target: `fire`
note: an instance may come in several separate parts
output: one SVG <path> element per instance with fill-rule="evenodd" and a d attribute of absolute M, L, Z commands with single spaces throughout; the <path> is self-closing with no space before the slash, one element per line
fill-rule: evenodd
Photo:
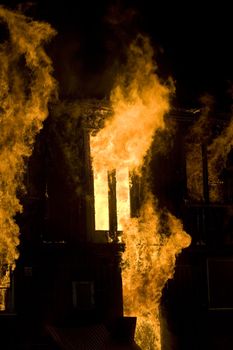
<path fill-rule="evenodd" d="M 108 231 L 109 229 L 109 216 L 108 211 L 109 213 L 108 198 L 108 180 L 107 171 L 108 170 L 104 169 L 102 171 L 96 172 L 95 171 L 94 178 L 94 194 L 95 198 L 98 198 L 98 206 L 95 207 L 95 229 L 98 230 L 104 230 Z"/>
<path fill-rule="evenodd" d="M 143 163 L 143 159 L 150 147 L 156 129 L 164 127 L 163 115 L 169 110 L 169 104 L 168 100 L 169 92 L 169 88 L 161 84 L 157 76 L 154 72 L 153 56 L 153 52 L 148 39 L 139 36 L 137 43 L 133 43 L 129 49 L 128 58 L 128 62 L 125 73 L 119 77 L 116 85 L 111 94 L 110 100 L 113 113 L 112 117 L 106 121 L 104 128 L 99 131 L 97 135 L 91 137 L 91 152 L 93 160 L 95 204 L 96 230 L 105 230 L 108 225 L 108 209 L 106 209 L 106 202 L 103 207 L 103 193 L 107 191 L 106 173 L 116 169 L 116 173 L 118 178 L 117 185 L 117 196 L 118 202 L 117 209 L 119 217 L 119 225 L 118 229 L 121 230 L 123 220 L 129 218 L 129 186 L 128 173 L 133 170 L 140 172 L 140 168 Z"/>
<path fill-rule="evenodd" d="M 128 60 L 124 73 L 118 77 L 117 83 L 111 94 L 112 116 L 105 122 L 105 126 L 95 135 L 91 135 L 91 151 L 94 175 L 96 228 L 104 230 L 108 227 L 108 204 L 103 202 L 103 197 L 106 193 L 108 184 L 106 173 L 115 171 L 116 177 L 116 190 L 117 230 L 123 230 L 122 238 L 125 244 L 125 251 L 122 257 L 122 270 L 124 309 L 125 316 L 137 316 L 136 342 L 144 349 L 159 350 L 161 346 L 159 312 L 159 303 L 163 287 L 167 280 L 173 276 L 176 256 L 182 249 L 190 244 L 190 238 L 183 230 L 181 223 L 169 213 L 168 215 L 168 234 L 165 238 L 160 232 L 160 215 L 151 194 L 147 195 L 147 199 L 142 207 L 139 218 L 130 218 L 129 181 L 129 173 L 133 172 L 139 175 L 144 162 L 144 158 L 148 153 L 156 130 L 165 128 L 164 116 L 169 110 L 169 98 L 173 87 L 162 84 L 155 71 L 153 60 L 153 51 L 147 38 L 139 36 L 135 42 L 129 47 Z"/>
<path fill-rule="evenodd" d="M 184 231 L 181 222 L 169 213 L 167 213 L 168 227 L 169 232 L 165 235 L 160 233 L 161 221 L 151 194 L 148 194 L 148 197 L 141 209 L 140 218 L 131 218 L 125 225 L 123 239 L 126 245 L 126 249 L 123 255 L 123 268 L 122 275 L 124 286 L 124 294 L 125 298 L 124 305 L 126 315 L 131 316 L 137 315 L 138 319 L 137 323 L 136 338 L 138 344 L 143 350 L 147 350 L 161 349 L 160 328 L 160 316 L 159 312 L 160 300 L 163 288 L 168 279 L 173 277 L 174 270 L 175 266 L 176 256 L 184 248 L 190 245 L 190 237 Z"/>
<path fill-rule="evenodd" d="M 0 45 L 0 122 L 1 126 L 0 139 L 0 253 L 0 286 L 1 290 L 0 301 L 0 310 L 5 310 L 5 294 L 10 282 L 10 272 L 15 268 L 15 262 L 19 255 L 17 248 L 19 241 L 19 228 L 14 219 L 16 214 L 23 210 L 17 195 L 17 191 L 23 188 L 23 176 L 25 169 L 24 159 L 31 155 L 35 136 L 39 132 L 48 113 L 47 105 L 56 84 L 51 75 L 52 69 L 51 62 L 43 48 L 43 43 L 49 40 L 56 33 L 48 24 L 34 21 L 19 13 L 0 7 L 0 19 L 7 25 L 9 32 L 9 39 Z"/>
<path fill-rule="evenodd" d="M 121 231 L 123 230 L 125 220 L 130 218 L 130 195 L 129 182 L 130 184 L 129 172 L 127 168 L 122 168 L 117 171 L 116 178 L 116 187 L 117 209 L 117 214 L 118 230 Z"/>
<path fill-rule="evenodd" d="M 110 100 L 113 111 L 113 116 L 105 123 L 105 127 L 100 130 L 96 137 L 92 138 L 91 146 L 93 159 L 93 167 L 97 172 L 105 166 L 108 170 L 118 169 L 126 167 L 130 170 L 137 169 L 141 167 L 144 158 L 151 145 L 155 131 L 160 128 L 164 128 L 164 114 L 169 111 L 169 99 L 170 88 L 162 84 L 154 71 L 153 56 L 153 52 L 148 39 L 140 37 L 136 43 L 132 44 L 129 50 L 128 57 L 128 61 L 125 73 L 119 77 L 116 85 L 111 94 Z"/>

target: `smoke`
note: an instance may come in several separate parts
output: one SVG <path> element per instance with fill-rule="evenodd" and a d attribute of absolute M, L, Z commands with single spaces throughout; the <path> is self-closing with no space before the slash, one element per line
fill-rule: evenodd
<path fill-rule="evenodd" d="M 15 266 L 15 262 L 19 255 L 17 248 L 19 244 L 19 228 L 15 220 L 15 214 L 22 212 L 22 206 L 18 197 L 19 190 L 23 188 L 23 177 L 25 170 L 25 159 L 31 155 L 36 134 L 43 128 L 43 122 L 48 114 L 48 103 L 56 88 L 56 84 L 52 76 L 52 64 L 44 49 L 43 45 L 56 34 L 49 24 L 35 21 L 19 13 L 0 6 L 0 21 L 6 25 L 10 36 L 0 46 L 0 169 L 0 281 L 0 285 L 6 285 L 6 277 Z M 1 308 L 4 308 L 4 300 L 0 300 Z"/>
<path fill-rule="evenodd" d="M 109 94 L 112 89 L 117 74 L 121 65 L 126 59 L 126 51 L 130 43 L 138 32 L 138 15 L 137 11 L 131 8 L 126 2 L 118 1 L 111 4 L 108 2 L 92 3 L 92 12 L 88 3 L 76 3 L 75 10 L 65 4 L 62 9 L 55 11 L 65 13 L 62 17 L 62 24 L 58 23 L 61 27 L 59 31 L 59 35 L 54 41 L 51 49 L 57 80 L 59 81 L 61 96 L 75 99 L 94 98 L 104 99 L 109 98 Z M 134 8 L 136 4 L 132 4 Z"/>

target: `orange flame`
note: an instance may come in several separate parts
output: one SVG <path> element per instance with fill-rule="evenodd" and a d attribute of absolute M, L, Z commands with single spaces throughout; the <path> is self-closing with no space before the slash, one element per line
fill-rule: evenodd
<path fill-rule="evenodd" d="M 8 27 L 10 35 L 9 40 L 0 45 L 0 122 L 1 126 L 0 139 L 0 263 L 0 286 L 6 285 L 6 277 L 9 281 L 10 275 L 7 271 L 14 269 L 15 262 L 19 254 L 17 248 L 19 241 L 19 228 L 14 219 L 16 213 L 23 211 L 17 195 L 17 190 L 23 187 L 24 159 L 31 155 L 35 136 L 42 127 L 43 122 L 48 113 L 47 107 L 52 91 L 54 91 L 55 83 L 51 75 L 52 68 L 51 63 L 43 48 L 42 44 L 50 39 L 56 33 L 47 23 L 40 23 L 27 18 L 23 15 L 0 7 L 0 18 Z M 5 307 L 4 302 L 5 295 L 1 294 L 0 299 L 0 309 L 4 310 Z"/>
<path fill-rule="evenodd" d="M 106 171 L 116 170 L 117 184 L 117 213 L 120 218 L 120 223 L 118 229 L 123 229 L 123 240 L 125 244 L 125 251 L 123 255 L 123 268 L 122 275 L 123 285 L 124 315 L 129 316 L 137 316 L 136 342 L 144 349 L 157 350 L 161 349 L 159 311 L 159 302 L 164 285 L 168 278 L 172 277 L 175 264 L 175 257 L 182 249 L 190 244 L 190 238 L 183 230 L 179 221 L 169 214 L 170 237 L 166 238 L 161 236 L 158 229 L 159 223 L 159 215 L 151 195 L 148 198 L 141 210 L 140 218 L 130 218 L 129 211 L 129 171 L 133 171 L 139 174 L 145 158 L 150 148 L 156 129 L 165 128 L 164 116 L 169 110 L 169 96 L 172 88 L 162 84 L 155 72 L 153 60 L 153 52 L 148 39 L 140 36 L 129 48 L 127 65 L 124 74 L 119 77 L 116 85 L 111 95 L 112 117 L 106 121 L 104 128 L 91 137 L 91 152 L 93 159 L 93 170 L 95 179 L 98 175 L 98 184 L 94 179 L 94 187 L 106 186 Z M 95 208 L 96 214 L 104 210 L 101 200 L 95 190 Z"/>
<path fill-rule="evenodd" d="M 141 166 L 144 158 L 151 145 L 155 131 L 159 128 L 164 128 L 164 114 L 169 111 L 169 101 L 168 101 L 170 90 L 167 86 L 162 85 L 158 77 L 155 73 L 155 68 L 153 62 L 153 51 L 147 38 L 139 37 L 138 41 L 131 45 L 128 55 L 128 61 L 125 74 L 119 77 L 116 86 L 111 94 L 110 100 L 113 111 L 113 116 L 105 123 L 105 127 L 99 131 L 96 136 L 92 138 L 91 145 L 93 161 L 93 167 L 97 172 L 105 166 L 108 170 L 124 168 L 132 170 Z"/>
<path fill-rule="evenodd" d="M 124 228 L 123 239 L 126 245 L 126 249 L 123 255 L 123 269 L 122 273 L 124 296 L 124 311 L 126 315 L 131 316 L 137 315 L 137 321 L 136 340 L 138 344 L 144 350 L 161 349 L 160 328 L 160 316 L 159 312 L 160 300 L 164 286 L 168 279 L 173 277 L 174 270 L 175 266 L 176 256 L 180 251 L 191 243 L 190 236 L 185 233 L 183 229 L 180 221 L 170 214 L 168 214 L 168 223 L 170 235 L 162 236 L 159 230 L 160 219 L 151 195 L 148 195 L 148 198 L 141 209 L 140 217 L 131 219 L 126 223 Z"/>
<path fill-rule="evenodd" d="M 159 79 L 155 72 L 153 61 L 153 52 L 148 39 L 140 36 L 131 46 L 128 53 L 128 62 L 125 73 L 119 77 L 116 85 L 111 94 L 110 100 L 113 113 L 112 117 L 106 121 L 104 128 L 99 131 L 97 135 L 91 137 L 91 152 L 93 160 L 95 199 L 95 207 L 96 229 L 100 229 L 105 230 L 108 225 L 108 220 L 106 204 L 103 207 L 103 196 L 96 191 L 106 191 L 106 172 L 116 169 L 118 176 L 122 178 L 119 172 L 124 173 L 125 180 L 121 182 L 121 186 L 117 186 L 118 212 L 120 219 L 119 221 L 129 218 L 129 189 L 128 172 L 135 169 L 140 173 L 140 168 L 143 164 L 143 160 L 149 149 L 156 129 L 165 127 L 163 116 L 169 109 L 168 97 L 170 92 L 169 88 L 161 84 Z M 118 230 L 122 228 L 120 221 Z"/>

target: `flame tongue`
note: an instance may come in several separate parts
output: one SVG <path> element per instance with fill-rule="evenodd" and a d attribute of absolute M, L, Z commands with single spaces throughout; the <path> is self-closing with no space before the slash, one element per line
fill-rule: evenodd
<path fill-rule="evenodd" d="M 137 316 L 136 340 L 143 350 L 161 350 L 159 311 L 159 303 L 163 288 L 168 278 L 172 277 L 175 264 L 175 257 L 182 249 L 190 244 L 190 237 L 183 231 L 182 226 L 178 220 L 169 214 L 168 219 L 169 235 L 166 239 L 159 233 L 160 216 L 156 209 L 152 195 L 148 194 L 139 218 L 130 218 L 129 211 L 129 181 L 128 174 L 130 170 L 139 174 L 146 155 L 151 145 L 155 131 L 165 127 L 164 114 L 169 111 L 169 96 L 171 89 L 161 83 L 153 67 L 153 51 L 147 38 L 139 37 L 130 47 L 128 55 L 128 62 L 125 70 L 125 74 L 119 77 L 116 86 L 111 95 L 113 114 L 96 136 L 91 137 L 91 151 L 93 159 L 93 172 L 98 175 L 98 184 L 94 182 L 94 187 L 106 187 L 106 171 L 115 169 L 117 180 L 117 214 L 121 218 L 118 224 L 118 230 L 123 230 L 123 239 L 125 243 L 125 251 L 122 258 L 123 262 L 122 278 L 123 282 L 124 315 L 129 316 Z M 95 193 L 95 213 L 103 211 L 102 202 Z"/>
<path fill-rule="evenodd" d="M 156 74 L 152 60 L 153 52 L 148 39 L 140 37 L 140 48 L 137 41 L 131 45 L 128 55 L 128 63 L 124 74 L 118 78 L 117 84 L 111 94 L 111 103 L 113 111 L 112 118 L 106 122 L 105 126 L 96 136 L 92 138 L 92 146 L 93 166 L 97 171 L 104 166 L 111 170 L 126 167 L 130 170 L 140 167 L 143 163 L 143 159 L 150 147 L 155 131 L 159 128 L 164 128 L 164 115 L 169 109 L 169 88 L 161 84 Z"/>
<path fill-rule="evenodd" d="M 168 279 L 173 277 L 174 270 L 175 266 L 176 256 L 184 248 L 188 247 L 191 241 L 190 236 L 184 232 L 181 222 L 169 213 L 167 215 L 169 235 L 161 235 L 159 229 L 161 222 L 159 212 L 156 212 L 156 206 L 151 195 L 149 193 L 147 199 L 141 209 L 140 217 L 128 220 L 125 224 L 123 237 L 126 247 L 123 257 L 123 269 L 122 273 L 124 297 L 124 311 L 127 316 L 138 316 L 136 335 L 136 340 L 143 350 L 156 350 L 161 349 L 160 328 L 160 300 L 164 286 Z"/>
<path fill-rule="evenodd" d="M 21 204 L 17 198 L 16 193 L 19 188 L 23 186 L 22 181 L 24 170 L 24 158 L 31 155 L 33 143 L 36 135 L 42 127 L 42 124 L 48 113 L 47 106 L 51 94 L 55 87 L 55 82 L 51 75 L 52 68 L 51 63 L 43 48 L 42 43 L 49 40 L 55 33 L 53 29 L 47 24 L 30 20 L 21 14 L 10 11 L 0 6 L 0 19 L 7 24 L 10 36 L 9 40 L 0 45 L 0 123 L 1 127 L 0 134 L 0 287 L 6 285 L 10 275 L 8 270 L 14 268 L 15 261 L 18 257 L 17 247 L 19 243 L 19 229 L 14 219 L 15 214 L 22 210 Z M 0 309 L 4 309 L 4 295 L 0 294 Z"/>
<path fill-rule="evenodd" d="M 105 230 L 108 225 L 108 208 L 104 200 L 104 191 L 106 194 L 107 188 L 106 171 L 116 170 L 117 182 L 117 192 L 118 230 L 122 230 L 123 225 L 123 221 L 128 219 L 130 213 L 128 172 L 134 170 L 140 173 L 140 168 L 152 142 L 155 131 L 159 128 L 165 128 L 163 116 L 169 109 L 169 100 L 170 89 L 162 84 L 156 74 L 152 58 L 153 52 L 148 39 L 141 36 L 139 36 L 135 42 L 130 46 L 128 54 L 128 62 L 124 73 L 118 77 L 116 85 L 111 94 L 111 104 L 113 112 L 112 117 L 106 121 L 104 128 L 99 131 L 97 135 L 91 137 L 91 153 L 93 158 L 95 202 L 95 214 L 96 230 Z"/>

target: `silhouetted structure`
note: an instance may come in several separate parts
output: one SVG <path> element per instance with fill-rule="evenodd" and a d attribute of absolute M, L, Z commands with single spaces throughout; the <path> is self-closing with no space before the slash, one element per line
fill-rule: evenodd
<path fill-rule="evenodd" d="M 1 324 L 10 332 L 5 334 L 7 339 L 13 331 L 17 335 L 12 347 L 27 342 L 34 349 L 35 339 L 42 339 L 40 349 L 56 348 L 50 336 L 54 339 L 60 338 L 56 345 L 65 349 L 66 336 L 63 329 L 92 329 L 99 329 L 100 341 L 116 329 L 117 322 L 123 315 L 120 257 L 124 246 L 114 238 L 114 213 L 110 213 L 112 220 L 112 230 L 109 235 L 105 231 L 97 237 L 94 227 L 93 188 L 89 143 L 89 131 L 102 126 L 103 118 L 92 118 L 91 112 L 85 112 L 89 109 L 99 115 L 109 112 L 107 103 L 88 101 L 84 115 L 80 114 L 69 123 L 69 109 L 51 114 L 38 138 L 25 175 L 27 194 L 22 196 L 25 212 L 17 218 L 21 231 L 20 257 L 17 263 L 8 297 L 7 311 L 0 314 Z M 192 245 L 179 256 L 174 279 L 169 281 L 164 291 L 162 312 L 168 321 L 162 332 L 168 330 L 174 347 L 178 349 L 218 349 L 218 334 L 212 344 L 214 329 L 218 328 L 219 339 L 222 339 L 219 324 L 225 325 L 225 311 L 229 322 L 233 308 L 233 224 L 232 167 L 230 155 L 220 183 L 222 196 L 218 202 L 211 202 L 209 195 L 211 185 L 208 180 L 208 145 L 204 144 L 200 147 L 203 182 L 203 201 L 193 201 L 187 190 L 186 155 L 186 134 L 198 115 L 196 111 L 176 110 L 167 115 L 167 122 L 176 121 L 176 126 L 170 146 L 166 144 L 166 154 L 155 149 L 150 164 L 152 175 L 152 187 L 161 207 L 166 207 L 183 220 L 185 229 L 192 237 Z M 140 201 L 140 187 L 139 180 L 135 178 L 131 195 L 131 212 L 137 216 Z M 224 350 L 231 349 L 226 342 Z M 70 152 L 68 163 L 66 152 Z M 72 144 L 68 151 L 69 140 Z M 112 205 L 112 211 L 117 209 Z"/>

